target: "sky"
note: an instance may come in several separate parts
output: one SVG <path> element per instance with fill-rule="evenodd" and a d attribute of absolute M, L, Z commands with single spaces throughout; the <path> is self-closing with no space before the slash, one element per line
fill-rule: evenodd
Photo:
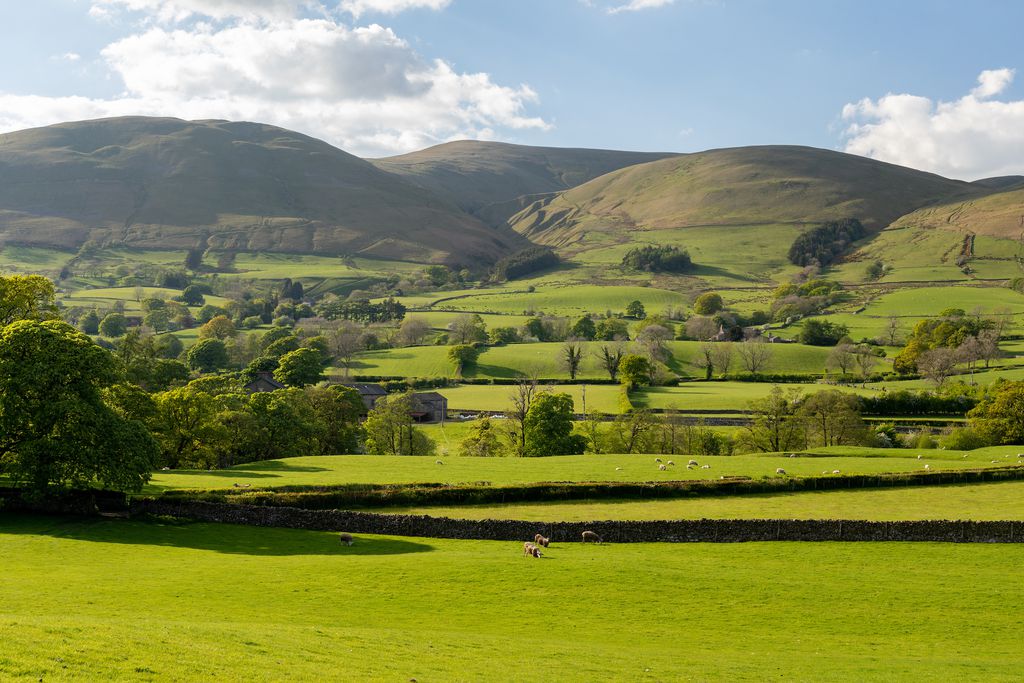
<path fill-rule="evenodd" d="M 1013 0 L 541 0 L 36 0 L 6 3 L 0 33 L 0 133 L 71 120 L 127 115 L 145 115 L 261 121 L 307 133 L 363 157 L 389 156 L 464 137 L 535 145 L 684 152 L 756 144 L 799 144 L 846 151 L 963 179 L 1024 173 L 1024 70 L 1019 28 L 1024 24 L 1024 2 Z"/>

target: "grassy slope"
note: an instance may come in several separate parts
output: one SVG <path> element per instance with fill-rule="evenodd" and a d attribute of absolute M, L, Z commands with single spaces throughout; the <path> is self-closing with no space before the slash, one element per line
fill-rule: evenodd
<path fill-rule="evenodd" d="M 931 207 L 920 209 L 904 216 L 895 222 L 894 227 L 912 226 L 930 229 L 955 231 L 962 234 L 967 232 L 994 237 L 1018 240 L 1022 233 L 1021 216 L 1024 212 L 1024 187 L 1018 186 L 984 196 L 963 201 L 947 202 Z"/>
<path fill-rule="evenodd" d="M 851 155 L 805 147 L 767 146 L 714 150 L 639 165 L 611 173 L 528 208 L 515 217 L 513 225 L 519 232 L 553 246 L 583 249 L 596 240 L 592 232 L 607 236 L 634 228 L 659 229 L 707 225 L 751 225 L 771 223 L 808 223 L 856 215 L 867 224 L 879 227 L 912 210 L 959 193 L 975 194 L 979 191 L 968 184 Z"/>
<path fill-rule="evenodd" d="M 466 140 L 446 143 L 408 154 L 371 161 L 379 168 L 398 175 L 447 199 L 469 211 L 478 212 L 494 205 L 512 201 L 521 196 L 565 190 L 617 169 L 663 158 L 670 154 L 604 150 L 523 146 L 504 143 Z"/>
<path fill-rule="evenodd" d="M 359 253 L 389 257 L 468 262 L 488 260 L 524 244 L 512 231 L 490 228 L 449 202 L 319 140 L 279 128 L 259 124 L 131 117 L 62 124 L 7 134 L 0 138 L 0 227 L 11 242 L 76 248 L 89 238 L 148 248 L 187 248 L 199 245 L 256 251 Z"/>
<path fill-rule="evenodd" d="M 0 586 L 0 678 L 311 680 L 330 675 L 345 680 L 504 680 L 542 676 L 544 680 L 807 680 L 1016 680 L 1023 664 L 1017 607 L 1024 592 L 1006 571 L 1024 561 L 1024 547 L 1000 545 L 885 544 L 555 545 L 541 561 L 523 559 L 517 543 L 362 537 L 353 548 L 340 547 L 332 533 L 217 525 L 6 517 L 0 531 L 5 580 Z"/>
<path fill-rule="evenodd" d="M 639 501 L 592 501 L 448 507 L 389 508 L 386 512 L 478 519 L 512 519 L 536 521 L 586 521 L 616 519 L 630 520 L 779 518 L 784 519 L 847 519 L 889 521 L 902 520 L 965 519 L 974 520 L 1024 520 L 1024 482 L 1003 482 L 999 483 L 930 487 L 857 490 Z"/>
<path fill-rule="evenodd" d="M 384 456 L 362 455 L 303 457 L 239 465 L 225 470 L 209 471 L 174 470 L 156 472 L 147 490 L 152 492 L 174 488 L 230 488 L 235 483 L 248 483 L 255 487 L 270 487 L 294 485 L 333 485 L 353 483 L 468 483 L 485 481 L 497 485 L 557 481 L 672 481 L 698 479 L 717 479 L 722 476 L 774 476 L 777 468 L 782 467 L 792 476 L 818 476 L 837 469 L 846 474 L 922 471 L 924 463 L 935 469 L 956 469 L 994 466 L 989 452 L 964 455 L 954 451 L 905 451 L 893 449 L 883 457 L 873 453 L 863 457 L 849 454 L 797 458 L 751 455 L 697 457 L 699 463 L 711 465 L 709 469 L 685 469 L 690 456 L 674 456 L 679 465 L 660 472 L 652 455 L 589 455 L 536 458 L 473 458 L 451 457 L 438 464 L 433 456 Z M 1001 467 L 1014 459 L 997 458 Z M 917 460 L 916 453 L 924 453 L 925 459 Z"/>

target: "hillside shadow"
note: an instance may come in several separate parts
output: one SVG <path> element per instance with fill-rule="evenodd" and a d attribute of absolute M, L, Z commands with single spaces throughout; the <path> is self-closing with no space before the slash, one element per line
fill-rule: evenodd
<path fill-rule="evenodd" d="M 692 268 L 685 274 L 697 277 L 711 277 L 713 276 L 722 277 L 749 283 L 762 283 L 763 280 L 747 274 L 737 273 L 720 267 L 702 264 L 694 264 Z"/>
<path fill-rule="evenodd" d="M 240 465 L 229 469 L 215 470 L 160 470 L 159 475 L 172 477 L 176 475 L 214 477 L 226 479 L 265 478 L 278 478 L 285 474 L 291 473 L 322 472 L 329 471 L 329 468 L 291 464 L 280 460 L 272 460 Z"/>
<path fill-rule="evenodd" d="M 45 536 L 89 542 L 196 549 L 234 555 L 267 556 L 377 556 L 430 552 L 435 549 L 428 544 L 401 539 L 366 537 L 353 533 L 355 543 L 351 546 L 342 546 L 336 532 L 260 527 L 145 517 L 129 521 L 97 518 L 57 517 L 0 513 L 0 527 L 4 534 Z"/>

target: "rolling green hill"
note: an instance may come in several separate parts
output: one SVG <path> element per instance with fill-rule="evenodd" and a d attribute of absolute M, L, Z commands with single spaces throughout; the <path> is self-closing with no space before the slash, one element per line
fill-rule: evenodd
<path fill-rule="evenodd" d="M 610 242 L 631 240 L 635 231 L 711 226 L 788 224 L 803 225 L 845 217 L 857 217 L 869 227 L 878 228 L 915 209 L 954 197 L 973 197 L 990 190 L 966 183 L 849 154 L 798 146 L 762 146 L 714 150 L 659 160 L 609 173 L 568 191 L 538 199 L 511 219 L 510 224 L 520 233 L 542 243 L 578 251 Z"/>
<path fill-rule="evenodd" d="M 59 124 L 0 136 L 0 234 L 10 243 L 76 248 L 88 240 L 144 248 L 189 248 L 207 246 L 218 249 L 336 254 L 346 253 L 422 261 L 487 262 L 523 246 L 523 240 L 509 230 L 490 228 L 447 201 L 321 141 L 283 129 L 261 124 L 132 117 Z"/>
<path fill-rule="evenodd" d="M 494 142 L 456 141 L 403 155 L 371 161 L 380 168 L 398 175 L 451 201 L 494 225 L 499 225 L 523 207 L 521 198 L 563 191 L 615 170 L 672 156 L 666 153 L 647 153 L 609 150 L 536 147 Z"/>

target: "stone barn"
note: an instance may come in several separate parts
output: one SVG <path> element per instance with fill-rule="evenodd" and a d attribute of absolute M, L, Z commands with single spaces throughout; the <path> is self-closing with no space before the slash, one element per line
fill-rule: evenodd
<path fill-rule="evenodd" d="M 257 373 L 257 377 L 243 386 L 249 394 L 265 392 L 271 392 L 280 389 L 284 389 L 285 385 L 275 380 L 271 372 L 262 371 Z"/>
<path fill-rule="evenodd" d="M 380 384 L 366 383 L 342 383 L 342 385 L 356 390 L 359 394 L 365 408 L 365 412 L 372 410 L 375 406 L 378 400 L 387 396 L 387 392 Z"/>
<path fill-rule="evenodd" d="M 416 422 L 444 422 L 447 414 L 447 401 L 446 397 L 436 392 L 413 393 L 412 400 L 413 405 L 412 416 Z"/>

